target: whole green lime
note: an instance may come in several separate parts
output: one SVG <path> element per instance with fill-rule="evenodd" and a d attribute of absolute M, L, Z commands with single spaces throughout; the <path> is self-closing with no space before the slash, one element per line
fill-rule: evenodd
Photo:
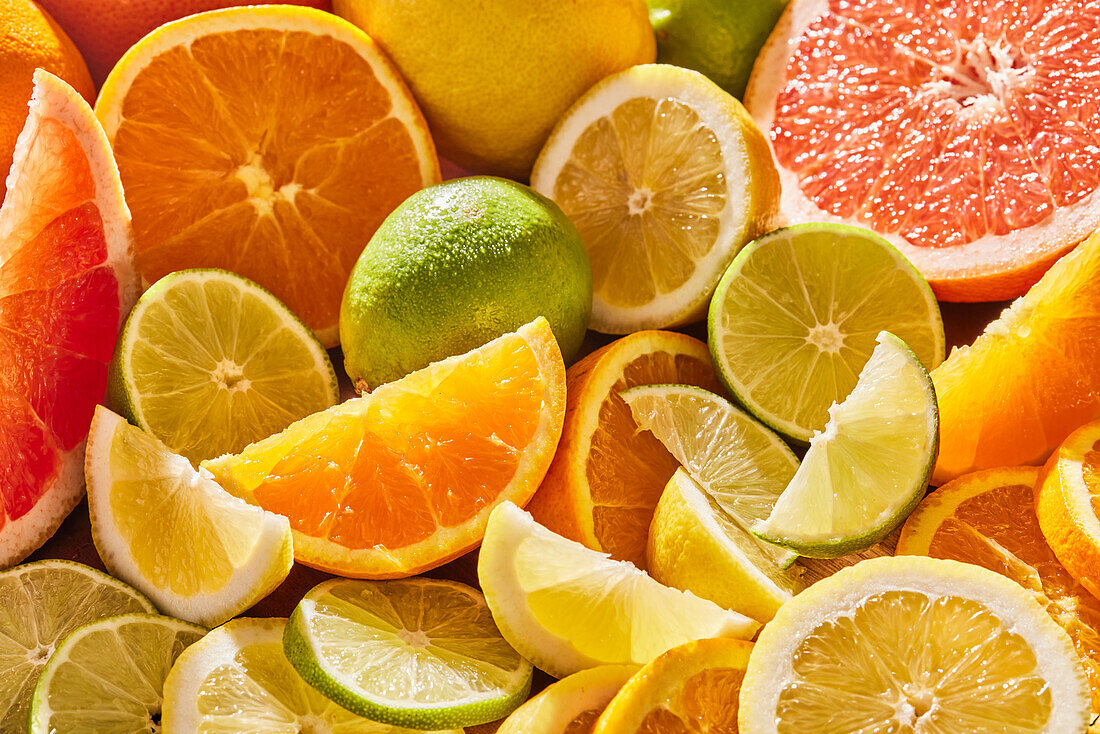
<path fill-rule="evenodd" d="M 743 95 L 755 60 L 786 5 L 787 0 L 648 0 L 651 20 L 657 36 L 657 62 L 680 66 L 701 72 L 738 99 Z"/>
<path fill-rule="evenodd" d="M 360 389 L 368 389 L 402 377 L 433 362 L 473 349 L 542 315 L 549 321 L 565 360 L 569 363 L 581 345 L 590 316 L 593 289 L 591 267 L 579 233 L 555 203 L 521 184 L 495 177 L 471 177 L 450 181 L 416 192 L 391 213 L 374 234 L 353 269 L 343 297 L 339 326 L 347 373 Z"/>

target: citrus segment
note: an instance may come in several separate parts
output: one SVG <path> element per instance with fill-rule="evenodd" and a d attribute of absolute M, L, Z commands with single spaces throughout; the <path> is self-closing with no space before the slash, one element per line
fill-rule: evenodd
<path fill-rule="evenodd" d="M 565 369 L 547 321 L 541 318 L 470 353 L 438 362 L 365 395 L 308 417 L 240 452 L 204 462 L 225 488 L 259 506 L 290 518 L 297 561 L 345 575 L 376 578 L 412 575 L 440 564 L 476 546 L 492 508 L 507 499 L 525 503 L 544 476 L 560 436 L 565 403 Z"/>
<path fill-rule="evenodd" d="M 582 670 L 553 683 L 514 711 L 496 731 L 496 734 L 591 734 L 593 726 L 604 709 L 620 689 L 639 669 L 637 665 L 605 665 Z"/>
<path fill-rule="evenodd" d="M 75 91 L 50 74 L 38 71 L 28 118 L 17 144 L 6 197 L 0 213 L 0 350 L 4 354 L 0 375 L 0 474 L 6 478 L 0 492 L 0 568 L 20 560 L 49 537 L 80 498 L 83 443 L 95 404 L 103 398 L 107 384 L 107 370 L 120 324 L 136 296 L 137 282 L 130 263 L 131 236 L 128 215 L 110 148 L 89 107 Z"/>
<path fill-rule="evenodd" d="M 387 214 L 411 193 L 440 179 L 437 160 L 423 117 L 390 63 L 370 39 L 352 25 L 322 11 L 286 6 L 216 10 L 161 26 L 129 50 L 105 81 L 95 109 L 113 145 L 134 220 L 138 269 L 148 284 L 177 269 L 214 266 L 242 274 L 272 291 L 330 346 L 336 343 L 338 315 L 344 284 L 363 246 Z"/>
<path fill-rule="evenodd" d="M 1100 11 L 1087 0 L 1046 3 L 1009 0 L 920 2 L 804 0 L 790 4 L 756 63 L 745 100 L 755 119 L 769 135 L 782 180 L 781 212 L 793 223 L 825 219 L 863 224 L 890 238 L 930 281 L 943 300 L 999 300 L 1020 295 L 1058 255 L 1100 226 L 1100 157 L 1092 132 L 1100 118 L 1094 99 L 1098 87 L 1088 62 L 1100 49 Z"/>
<path fill-rule="evenodd" d="M 1100 602 L 1068 573 L 1045 541 L 1035 509 L 1035 492 L 1040 470 L 1034 467 L 1014 467 L 989 470 L 966 475 L 945 485 L 925 498 L 905 523 L 896 549 L 897 555 L 923 555 L 960 561 L 982 566 L 1008 577 L 1028 590 L 1070 637 L 1089 678 L 1094 709 L 1100 706 Z"/>
<path fill-rule="evenodd" d="M 941 412 L 940 450 L 931 483 L 938 485 L 972 471 L 1007 466 L 1042 463 L 1074 429 L 1100 416 L 1100 372 L 1093 368 L 1100 360 L 1100 342 L 1094 337 L 1100 325 L 1100 236 L 1094 236 L 1057 262 L 1027 294 L 1013 303 L 970 345 L 953 350 L 946 361 L 932 373 Z"/>
<path fill-rule="evenodd" d="M 778 192 L 775 171 L 762 136 L 738 101 L 698 72 L 667 65 L 640 65 L 607 78 L 586 93 L 558 124 L 536 162 L 530 178 L 534 189 L 555 200 L 579 228 L 592 262 L 594 292 L 591 328 L 608 333 L 624 333 L 691 322 L 704 313 L 707 301 L 727 263 L 744 244 L 765 231 L 773 215 Z"/>

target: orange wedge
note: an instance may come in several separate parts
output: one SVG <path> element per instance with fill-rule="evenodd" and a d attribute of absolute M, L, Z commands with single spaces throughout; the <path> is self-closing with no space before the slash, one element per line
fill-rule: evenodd
<path fill-rule="evenodd" d="M 131 48 L 106 79 L 95 109 L 114 148 L 134 225 L 139 270 L 147 285 L 172 271 L 196 267 L 219 267 L 246 276 L 272 291 L 331 347 L 338 339 L 338 313 L 344 286 L 357 257 L 385 216 L 414 191 L 439 181 L 438 161 L 424 118 L 391 63 L 366 34 L 336 16 L 306 7 L 276 6 L 234 8 L 198 14 L 160 27 Z"/>
<path fill-rule="evenodd" d="M 246 500 L 290 519 L 296 561 L 340 575 L 367 578 L 397 578 L 420 573 L 465 553 L 480 543 L 491 510 L 506 500 L 525 505 L 545 475 L 561 433 L 565 408 L 565 367 L 549 324 L 542 317 L 469 353 L 438 362 L 367 394 L 306 418 L 238 453 L 203 462 L 225 488 Z"/>
<path fill-rule="evenodd" d="M 1074 429 L 1100 416 L 1100 283 L 1100 237 L 1098 233 L 1058 261 L 1027 294 L 1014 302 L 971 346 L 955 350 L 932 373 L 940 409 L 939 454 L 931 482 L 938 485 L 975 470 L 1025 464 L 1041 464 Z"/>
<path fill-rule="evenodd" d="M 1041 530 L 1042 518 L 1051 508 L 1052 503 L 1040 501 L 1039 518 L 1035 510 L 1034 489 L 1041 471 L 1035 467 L 1013 467 L 988 470 L 966 475 L 945 485 L 929 495 L 905 522 L 896 551 L 898 555 L 922 555 L 971 563 L 998 572 L 1024 586 L 1069 635 L 1084 665 L 1090 684 L 1094 709 L 1100 707 L 1100 601 L 1074 579 L 1048 545 Z M 1093 426 L 1094 437 L 1100 439 L 1100 430 Z"/>
<path fill-rule="evenodd" d="M 647 536 L 653 513 L 663 489 L 680 464 L 649 431 L 639 431 L 629 408 L 618 393 L 638 385 L 675 383 L 694 385 L 720 394 L 725 393 L 714 372 L 706 344 L 686 335 L 665 331 L 641 331 L 615 341 L 570 367 L 567 374 L 567 409 L 561 443 L 547 476 L 527 508 L 539 522 L 559 534 L 644 568 Z"/>

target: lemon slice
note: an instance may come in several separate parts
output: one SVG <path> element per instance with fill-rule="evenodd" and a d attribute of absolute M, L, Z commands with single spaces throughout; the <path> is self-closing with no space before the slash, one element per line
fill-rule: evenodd
<path fill-rule="evenodd" d="M 864 549 L 883 539 L 914 509 L 924 493 L 935 460 L 938 437 L 938 411 L 932 379 L 919 360 L 898 337 L 884 331 L 877 337 L 877 346 L 859 376 L 855 389 L 842 403 L 829 408 L 830 419 L 823 432 L 814 435 L 800 467 L 766 519 L 753 525 L 752 531 L 760 537 L 809 557 L 832 558 Z"/>
<path fill-rule="evenodd" d="M 252 733 L 365 734 L 413 734 L 410 730 L 364 719 L 340 707 L 306 684 L 286 659 L 283 649 L 285 619 L 237 618 L 217 628 L 182 654 L 165 680 L 162 721 L 164 734 L 192 734 L 198 732 Z M 463 734 L 458 730 L 446 734 Z"/>
<path fill-rule="evenodd" d="M 743 245 L 766 231 L 778 205 L 778 177 L 765 139 L 739 102 L 700 73 L 668 65 L 640 65 L 603 79 L 583 96 L 554 128 L 531 173 L 532 188 L 554 200 L 579 229 L 593 265 L 594 295 L 590 328 L 609 333 L 625 333 L 686 323 L 701 317 L 724 269 Z"/>
<path fill-rule="evenodd" d="M 549 686 L 525 703 L 509 716 L 497 730 L 496 734 L 588 734 L 603 710 L 621 688 L 640 668 L 635 665 L 604 665 L 579 671 Z"/>
<path fill-rule="evenodd" d="M 535 522 L 529 514 L 508 502 L 497 507 L 491 515 L 478 560 L 478 578 L 492 614 L 505 639 L 537 667 L 559 678 L 585 668 L 606 664 L 644 664 L 674 646 L 702 637 L 751 637 L 760 626 L 753 620 L 689 593 L 665 587 L 628 562 L 617 561 L 552 532 Z"/>
<path fill-rule="evenodd" d="M 1054 623 L 1029 592 L 1003 576 L 980 567 L 946 560 L 904 556 L 866 560 L 819 582 L 786 604 L 759 635 L 740 691 L 739 731 L 760 734 L 804 732 L 948 732 L 956 734 L 999 732 L 1060 734 L 1087 730 L 1091 700 L 1084 671 L 1067 634 Z"/>
<path fill-rule="evenodd" d="M 207 633 L 202 627 L 167 617 L 148 614 L 129 614 L 105 619 L 80 627 L 62 641 L 44 669 L 36 687 L 31 710 L 29 734 L 124 734 L 155 733 L 160 730 L 163 683 L 174 662 L 183 650 Z"/>
<path fill-rule="evenodd" d="M 97 407 L 89 434 L 85 467 L 93 541 L 108 570 L 149 595 L 161 610 L 181 618 L 213 627 L 245 610 L 276 588 L 289 573 L 294 560 L 288 519 L 255 507 L 225 492 L 205 470 L 195 470 L 186 459 L 171 452 L 153 436 L 129 424 L 102 406 Z"/>
<path fill-rule="evenodd" d="M 0 573 L 0 732 L 24 731 L 35 686 L 41 672 L 60 641 L 75 629 L 102 618 L 134 612 L 156 612 L 152 603 L 137 591 L 101 572 L 78 563 L 59 560 L 45 560 L 19 566 Z"/>
<path fill-rule="evenodd" d="M 377 721 L 420 729 L 467 726 L 490 722 L 508 715 L 526 698 L 531 686 L 532 666 L 501 637 L 481 593 L 454 581 L 421 578 L 389 581 L 330 580 L 309 591 L 291 614 L 284 636 L 284 653 L 305 681 L 352 712 Z"/>

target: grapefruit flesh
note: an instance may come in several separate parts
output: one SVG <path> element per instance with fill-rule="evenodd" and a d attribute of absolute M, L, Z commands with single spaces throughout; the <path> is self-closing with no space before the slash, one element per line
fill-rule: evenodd
<path fill-rule="evenodd" d="M 785 14 L 756 65 L 746 100 L 751 113 L 769 136 L 783 181 L 782 212 L 791 223 L 831 219 L 868 227 L 890 238 L 930 281 L 941 300 L 994 300 L 1020 296 L 1058 256 L 1100 226 L 1100 101 L 1100 82 L 1094 60 L 1100 56 L 1100 4 L 1083 0 L 796 0 Z"/>
<path fill-rule="evenodd" d="M 6 198 L 0 215 L 0 379 L 0 568 L 18 562 L 50 536 L 81 497 L 83 445 L 95 405 L 104 397 L 108 368 L 120 322 L 136 295 L 137 280 L 130 263 L 129 222 L 116 169 L 105 137 L 87 104 L 73 89 L 46 72 L 37 71 L 28 119 L 18 140 Z"/>

